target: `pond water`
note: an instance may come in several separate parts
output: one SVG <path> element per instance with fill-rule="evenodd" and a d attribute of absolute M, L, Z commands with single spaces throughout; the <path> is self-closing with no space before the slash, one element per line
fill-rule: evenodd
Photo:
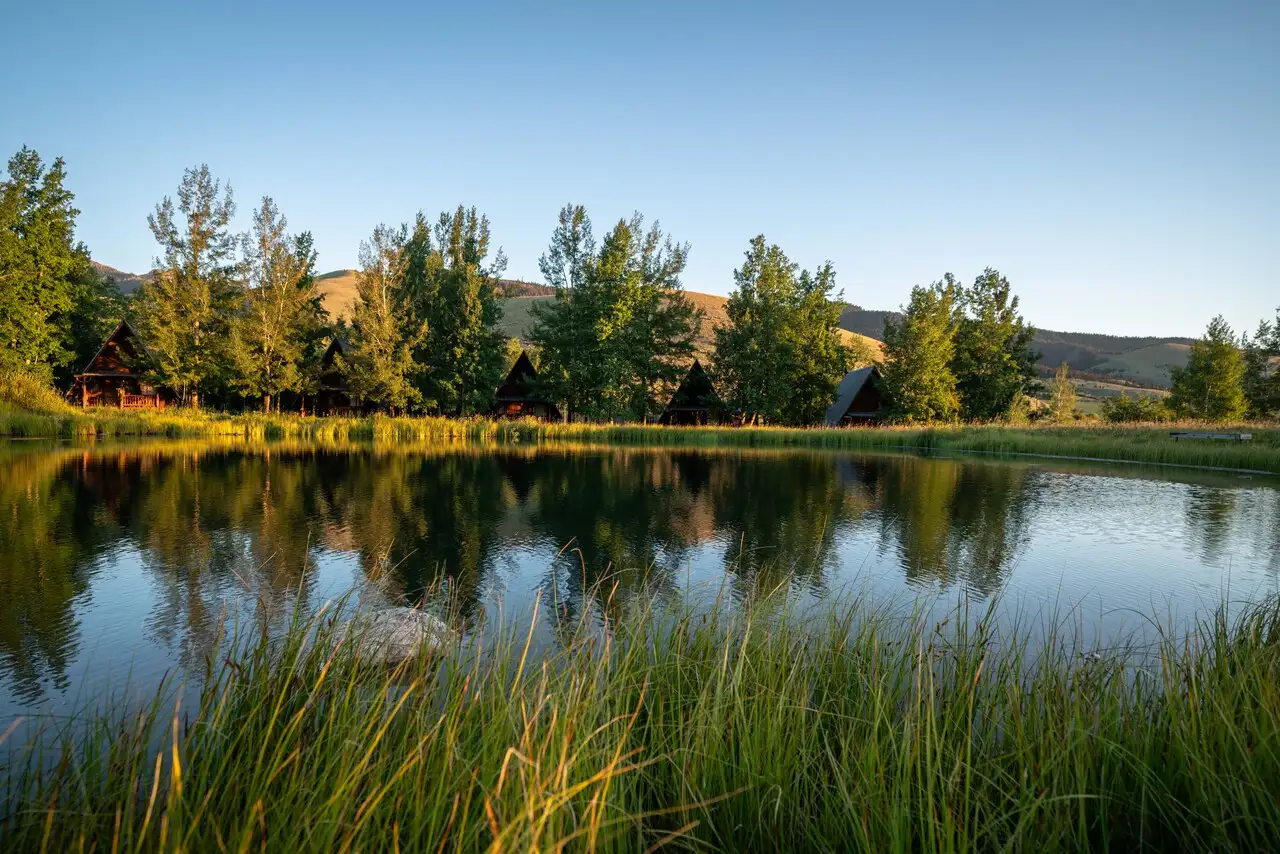
<path fill-rule="evenodd" d="M 1137 624 L 1154 612 L 1188 618 L 1227 599 L 1239 601 L 1276 591 L 1280 574 L 1280 492 L 1277 480 L 1187 470 L 845 453 L 467 447 L 437 451 L 347 449 L 166 442 L 80 447 L 17 441 L 0 447 L 0 731 L 13 716 L 66 711 L 125 683 L 145 689 L 166 673 L 195 665 L 214 649 L 219 621 L 228 614 L 276 619 L 298 605 L 314 607 L 356 586 L 386 601 L 412 602 L 444 582 L 468 627 L 491 619 L 519 620 L 538 598 L 549 605 L 537 630 L 544 643 L 554 642 L 554 621 L 604 614 L 634 595 L 739 598 L 784 583 L 800 599 L 818 601 L 849 593 L 888 600 L 991 601 L 1020 612 L 1074 608 L 1076 622 L 1094 633 Z M 611 590 L 612 601 L 602 604 L 594 589 Z"/>

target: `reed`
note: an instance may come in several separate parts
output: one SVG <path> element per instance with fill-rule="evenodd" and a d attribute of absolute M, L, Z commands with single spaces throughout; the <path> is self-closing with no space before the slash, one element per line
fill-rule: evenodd
<path fill-rule="evenodd" d="M 372 669 L 333 643 L 334 619 L 295 619 L 283 636 L 258 635 L 219 661 L 209 660 L 195 708 L 175 706 L 163 690 L 141 711 L 102 713 L 63 728 L 52 754 L 10 743 L 3 781 L 7 809 L 0 831 L 3 850 L 554 850 L 648 851 L 657 848 L 746 851 L 1271 850 L 1280 825 L 1280 602 L 1258 603 L 1230 621 L 1223 610 L 1181 636 L 1165 631 L 1137 669 L 1138 649 L 1087 654 L 1053 631 L 999 633 L 990 619 L 970 620 L 962 610 L 940 623 L 852 604 L 803 621 L 770 596 L 751 606 L 672 610 L 633 606 L 604 632 L 591 623 L 561 628 L 557 649 L 535 661 L 526 630 L 482 632 L 438 660 L 418 659 L 392 671 Z"/>
<path fill-rule="evenodd" d="M 379 445 L 534 444 L 614 445 L 681 448 L 800 448 L 845 450 L 876 449 L 1062 457 L 1151 464 L 1195 466 L 1280 474 L 1280 429 L 1265 424 L 1228 428 L 1253 433 L 1253 442 L 1241 443 L 1205 440 L 1175 441 L 1168 436 L 1171 429 L 1229 429 L 1198 424 L 1013 427 L 1001 425 L 835 429 L 695 427 L 686 428 L 636 424 L 567 424 L 470 418 L 402 417 L 322 418 L 272 414 L 230 415 L 203 411 L 128 412 L 106 409 L 82 411 L 61 403 L 42 410 L 20 408 L 0 395 L 0 435 L 73 439 L 154 436 L 173 438 L 231 438 L 256 441 L 306 441 Z"/>

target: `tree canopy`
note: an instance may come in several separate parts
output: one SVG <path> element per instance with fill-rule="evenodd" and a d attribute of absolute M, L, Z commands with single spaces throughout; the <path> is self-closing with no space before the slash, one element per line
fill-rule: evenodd
<path fill-rule="evenodd" d="M 1236 420 L 1244 416 L 1248 407 L 1244 390 L 1245 362 L 1232 330 L 1223 317 L 1219 315 L 1210 322 L 1204 335 L 1191 346 L 1186 366 L 1172 369 L 1172 391 L 1166 403 L 1179 416 L 1222 422 Z"/>
<path fill-rule="evenodd" d="M 800 425 L 816 423 L 831 403 L 836 387 L 853 362 L 854 354 L 841 340 L 837 326 L 844 304 L 835 298 L 835 273 L 829 261 L 813 273 L 801 269 L 777 246 L 760 234 L 751 241 L 742 266 L 734 272 L 735 287 L 727 303 L 728 324 L 717 330 L 713 369 L 719 391 L 727 407 L 742 414 L 745 421 Z"/>
<path fill-rule="evenodd" d="M 150 372 L 158 382 L 173 388 L 193 406 L 199 405 L 201 391 L 226 380 L 231 319 L 239 309 L 237 298 L 242 293 L 235 280 L 237 238 L 229 228 L 236 209 L 231 188 L 213 177 L 207 165 L 186 169 L 177 193 L 177 204 L 167 195 L 147 221 L 163 253 L 156 261 L 156 275 L 142 286 L 134 302 L 134 315 L 151 355 Z"/>
<path fill-rule="evenodd" d="M 110 291 L 92 267 L 87 248 L 75 240 L 75 221 L 79 212 L 73 205 L 74 196 L 64 185 L 67 170 L 61 157 L 46 167 L 36 151 L 24 147 L 8 161 L 6 177 L 0 184 L 0 369 L 20 369 L 50 378 L 54 368 L 69 364 L 78 350 L 77 332 L 86 332 L 75 323 L 80 312 L 96 312 L 96 296 L 109 297 Z"/>
<path fill-rule="evenodd" d="M 563 207 L 550 246 L 539 262 L 546 280 L 557 288 L 554 302 L 534 308 L 535 324 L 532 337 L 541 354 L 541 379 L 548 393 L 565 404 L 569 410 L 587 417 L 619 417 L 639 420 L 658 416 L 665 399 L 690 364 L 702 315 L 683 293 L 681 278 L 690 248 L 666 236 L 656 222 L 646 230 L 643 216 L 636 214 L 629 220 L 619 220 L 597 249 L 588 215 L 580 204 Z"/>

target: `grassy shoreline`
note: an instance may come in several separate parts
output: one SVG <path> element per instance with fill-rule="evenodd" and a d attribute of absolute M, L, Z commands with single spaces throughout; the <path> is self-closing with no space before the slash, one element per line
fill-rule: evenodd
<path fill-rule="evenodd" d="M 86 439 L 159 436 L 171 438 L 231 437 L 262 441 L 478 444 L 570 443 L 684 448 L 719 447 L 882 449 L 1039 456 L 1054 458 L 1186 466 L 1280 474 L 1280 428 L 1258 425 L 1230 428 L 1197 424 L 1116 426 L 1104 425 L 1011 427 L 1003 425 L 835 429 L 702 427 L 678 428 L 649 425 L 570 424 L 420 417 L 315 418 L 293 415 L 229 414 L 199 412 L 122 412 L 106 409 L 84 412 L 68 407 L 45 412 L 20 409 L 0 402 L 0 436 Z M 1178 427 L 1251 431 L 1253 442 L 1174 441 L 1167 434 Z"/>
<path fill-rule="evenodd" d="M 333 644 L 334 623 L 296 623 L 281 640 L 260 636 L 220 662 L 211 659 L 197 708 L 175 707 L 161 694 L 137 716 L 103 713 L 49 755 L 26 754 L 13 743 L 2 780 L 8 815 L 0 822 L 0 845 L 7 850 L 383 850 L 549 850 L 564 842 L 581 850 L 951 850 L 1268 850 L 1280 830 L 1280 601 L 1258 603 L 1230 623 L 1220 612 L 1183 637 L 1167 632 L 1145 670 L 1127 665 L 1123 650 L 1098 656 L 1053 636 L 1036 647 L 958 614 L 942 624 L 870 612 L 855 603 L 815 625 L 798 625 L 766 599 L 747 611 L 628 612 L 603 633 L 588 625 L 561 627 L 562 645 L 542 661 L 528 657 L 528 635 L 498 632 L 437 660 L 417 659 L 394 671 L 371 670 Z"/>

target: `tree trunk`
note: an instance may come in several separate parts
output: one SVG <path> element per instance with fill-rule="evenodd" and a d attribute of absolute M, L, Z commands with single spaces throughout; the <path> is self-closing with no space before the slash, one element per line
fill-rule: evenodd
<path fill-rule="evenodd" d="M 270 394 L 263 394 L 263 410 L 265 414 L 270 414 L 271 410 L 271 398 Z"/>

